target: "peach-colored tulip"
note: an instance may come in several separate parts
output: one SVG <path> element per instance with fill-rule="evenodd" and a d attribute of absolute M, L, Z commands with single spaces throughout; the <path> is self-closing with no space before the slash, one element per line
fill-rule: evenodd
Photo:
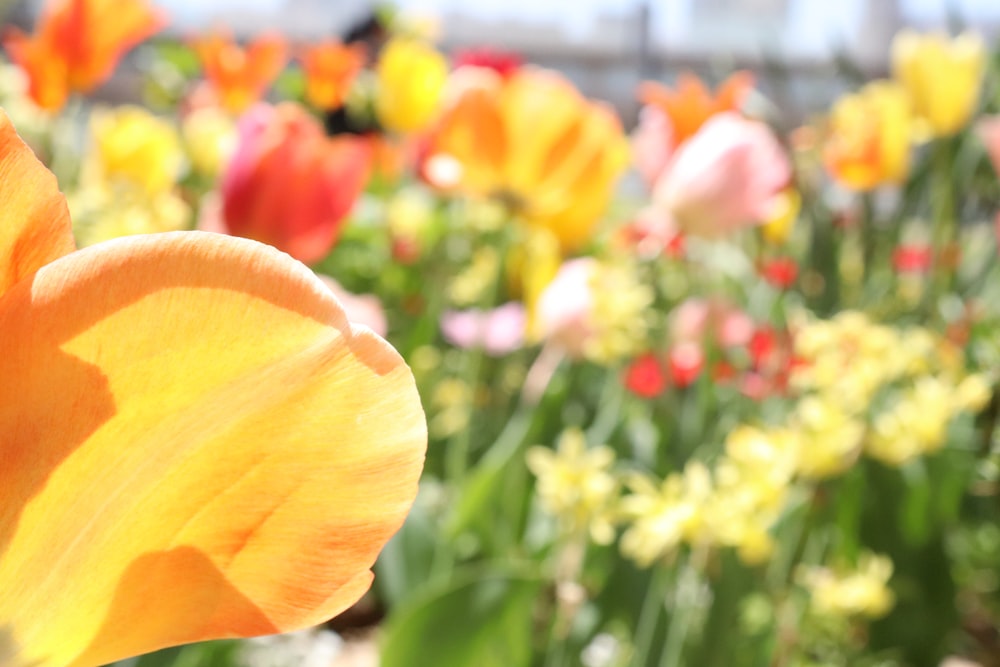
<path fill-rule="evenodd" d="M 326 137 L 320 124 L 300 106 L 289 102 L 277 106 L 259 105 L 251 109 L 242 119 L 239 126 L 239 143 L 222 181 L 223 219 L 227 232 L 271 244 L 306 263 L 318 261 L 327 255 L 338 237 L 341 225 L 367 181 L 370 168 L 370 146 L 363 137 Z"/>
<path fill-rule="evenodd" d="M 778 204 L 780 194 L 791 179 L 791 165 L 786 153 L 768 128 L 760 122 L 748 120 L 735 113 L 722 113 L 713 117 L 690 139 L 681 145 L 655 186 L 654 200 L 659 208 L 674 219 L 679 228 L 687 233 L 710 237 L 724 235 L 741 227 L 764 223 Z"/>

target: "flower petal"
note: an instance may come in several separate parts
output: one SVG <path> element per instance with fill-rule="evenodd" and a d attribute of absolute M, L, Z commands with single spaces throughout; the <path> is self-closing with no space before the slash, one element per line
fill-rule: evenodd
<path fill-rule="evenodd" d="M 352 327 L 327 289 L 304 267 L 283 254 L 255 242 L 199 232 L 128 237 L 79 251 L 48 265 L 0 298 L 0 325 L 5 351 L 0 360 L 0 554 L 0 623 L 18 648 L 15 664 L 87 667 L 177 643 L 290 630 L 319 623 L 352 604 L 370 585 L 370 567 L 383 544 L 398 529 L 415 496 L 426 440 L 424 419 L 411 374 L 392 348 L 363 327 Z"/>
<path fill-rule="evenodd" d="M 73 251 L 74 245 L 67 205 L 54 176 L 40 163 L 31 150 L 18 136 L 6 114 L 0 109 L 0 295 L 4 294 L 11 286 L 51 261 Z"/>

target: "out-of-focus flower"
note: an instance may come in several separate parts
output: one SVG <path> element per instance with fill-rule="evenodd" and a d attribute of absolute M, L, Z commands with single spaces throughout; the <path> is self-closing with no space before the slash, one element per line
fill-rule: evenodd
<path fill-rule="evenodd" d="M 526 324 L 526 314 L 523 304 L 511 302 L 488 311 L 474 310 L 444 312 L 441 321 L 441 331 L 448 342 L 461 348 L 481 348 L 490 356 L 502 356 L 521 348 L 524 344 Z"/>
<path fill-rule="evenodd" d="M 704 509 L 711 494 L 713 485 L 710 471 L 701 463 L 692 461 L 687 464 L 682 475 L 672 474 L 658 484 L 653 480 L 641 475 L 634 475 L 626 479 L 626 485 L 631 493 L 621 500 L 621 513 L 631 521 L 620 541 L 622 553 L 642 567 L 648 567 L 656 561 L 671 556 L 682 542 L 700 544 L 708 537 Z"/>
<path fill-rule="evenodd" d="M 767 282 L 778 289 L 784 290 L 788 289 L 794 285 L 798 275 L 798 264 L 792 257 L 779 257 L 766 260 L 760 268 L 761 275 Z"/>
<path fill-rule="evenodd" d="M 616 181 L 627 164 L 627 145 L 619 120 L 610 108 L 584 99 L 568 80 L 552 71 L 524 67 L 505 79 L 485 68 L 462 68 L 453 75 L 444 111 L 431 136 L 421 171 L 432 185 L 446 191 L 458 191 L 476 197 L 493 197 L 505 202 L 528 223 L 551 230 L 567 250 L 578 248 L 589 240 L 612 195 Z"/>
<path fill-rule="evenodd" d="M 493 246 L 483 246 L 475 250 L 469 263 L 451 279 L 447 289 L 448 298 L 454 304 L 460 306 L 467 306 L 482 301 L 487 295 L 495 290 L 500 273 L 501 257 Z"/>
<path fill-rule="evenodd" d="M 523 60 L 520 55 L 514 52 L 494 49 L 487 47 L 468 49 L 459 51 L 453 55 L 453 67 L 457 69 L 463 67 L 481 67 L 493 70 L 502 77 L 507 78 L 523 67 Z"/>
<path fill-rule="evenodd" d="M 428 192 L 418 187 L 409 187 L 396 190 L 386 204 L 384 214 L 385 221 L 395 247 L 402 244 L 411 251 L 412 259 L 419 257 L 423 250 L 434 215 L 434 203 Z"/>
<path fill-rule="evenodd" d="M 235 124 L 230 115 L 218 107 L 204 107 L 193 110 L 182 118 L 181 132 L 188 157 L 196 172 L 207 178 L 213 179 L 220 174 L 230 159 L 236 147 L 238 137 Z"/>
<path fill-rule="evenodd" d="M 1000 115 L 984 116 L 976 123 L 976 130 L 986 149 L 991 163 L 996 173 L 1000 176 Z"/>
<path fill-rule="evenodd" d="M 899 246 L 893 251 L 892 262 L 894 270 L 900 273 L 926 273 L 930 269 L 933 262 L 933 247 L 926 244 L 908 244 Z"/>
<path fill-rule="evenodd" d="M 744 70 L 733 74 L 720 85 L 713 94 L 698 77 L 686 71 L 679 75 L 674 89 L 659 83 L 647 81 L 640 86 L 638 96 L 642 104 L 659 112 L 667 122 L 670 144 L 675 148 L 695 134 L 711 117 L 724 112 L 739 112 L 754 85 L 753 74 Z"/>
<path fill-rule="evenodd" d="M 829 477 L 842 473 L 855 463 L 860 453 L 865 433 L 865 424 L 858 416 L 844 408 L 835 397 L 823 396 L 808 396 L 799 402 L 792 420 L 792 427 L 798 432 L 802 445 L 798 462 L 799 474 L 807 478 L 816 479 Z"/>
<path fill-rule="evenodd" d="M 655 354 L 647 353 L 639 357 L 629 364 L 625 372 L 624 383 L 627 389 L 638 396 L 645 398 L 653 398 L 663 393 L 667 386 L 667 375 L 663 362 Z"/>
<path fill-rule="evenodd" d="M 68 195 L 68 203 L 73 219 L 74 236 L 82 247 L 125 236 L 186 230 L 192 226 L 192 211 L 190 205 L 173 191 L 146 193 L 98 182 L 84 183 Z"/>
<path fill-rule="evenodd" d="M 867 191 L 884 184 L 898 184 L 904 181 L 909 172 L 912 137 L 912 120 L 911 103 L 904 89 L 894 82 L 877 81 L 866 85 L 860 91 L 846 95 L 839 99 L 832 109 L 823 154 L 825 165 L 832 176 L 845 187 L 861 191 Z"/>
<path fill-rule="evenodd" d="M 338 108 L 344 104 L 348 92 L 355 79 L 365 64 L 366 56 L 366 49 L 358 44 L 347 45 L 331 40 L 307 47 L 299 56 L 306 78 L 306 99 L 313 106 L 322 110 L 330 110 Z"/>
<path fill-rule="evenodd" d="M 608 544 L 613 540 L 612 507 L 619 487 L 617 479 L 610 472 L 615 458 L 614 451 L 605 445 L 588 448 L 583 432 L 577 429 L 568 429 L 561 434 L 555 451 L 548 447 L 536 446 L 529 449 L 526 456 L 528 467 L 538 479 L 536 489 L 540 502 L 544 509 L 562 520 L 570 533 L 587 532 L 597 544 Z"/>
<path fill-rule="evenodd" d="M 801 209 L 801 195 L 796 187 L 788 187 L 779 194 L 775 201 L 770 216 L 760 227 L 761 234 L 766 241 L 774 245 L 781 245 L 787 242 L 792 232 Z"/>
<path fill-rule="evenodd" d="M 681 145 L 655 185 L 654 194 L 655 205 L 674 220 L 679 228 L 686 233 L 709 237 L 718 237 L 734 231 L 743 226 L 761 224 L 773 217 L 781 202 L 781 195 L 791 179 L 791 167 L 788 157 L 769 129 L 759 122 L 747 120 L 731 111 L 713 116 L 691 139 Z"/>
<path fill-rule="evenodd" d="M 124 106 L 112 109 L 101 109 L 94 112 L 91 119 L 91 130 L 96 150 L 95 155 L 103 178 L 112 180 L 121 179 L 141 188 L 148 194 L 153 195 L 166 192 L 174 186 L 181 174 L 184 158 L 179 135 L 174 125 L 166 119 L 154 115 L 144 108 L 136 106 Z"/>
<path fill-rule="evenodd" d="M 443 55 L 424 41 L 398 37 L 389 41 L 382 50 L 376 68 L 377 79 L 376 114 L 381 125 L 392 132 L 411 133 L 425 129 L 437 115 L 448 73 L 447 63 Z"/>
<path fill-rule="evenodd" d="M 681 388 L 687 387 L 694 383 L 700 375 L 704 367 L 705 357 L 701 344 L 691 341 L 683 341 L 671 347 L 668 353 L 668 365 L 671 382 L 674 386 Z"/>
<path fill-rule="evenodd" d="M 320 275 L 319 277 L 341 304 L 349 321 L 366 326 L 381 337 L 385 337 L 388 330 L 387 319 L 380 299 L 375 294 L 355 294 L 347 290 L 330 276 Z"/>
<path fill-rule="evenodd" d="M 894 605 L 894 595 L 887 585 L 893 571 L 892 561 L 886 556 L 864 553 L 859 558 L 857 569 L 845 572 L 836 572 L 828 568 L 818 567 L 803 568 L 798 575 L 801 584 L 810 591 L 810 608 L 817 614 L 824 616 L 843 617 L 862 616 L 875 619 L 884 616 Z"/>
<path fill-rule="evenodd" d="M 342 222 L 349 213 L 367 180 L 370 163 L 370 147 L 362 137 L 326 137 L 320 124 L 301 107 L 290 102 L 276 106 L 258 105 L 245 114 L 239 124 L 239 143 L 222 180 L 223 221 L 229 233 L 269 243 L 305 262 L 315 262 L 326 256 L 338 238 Z"/>
<path fill-rule="evenodd" d="M 926 131 L 933 137 L 954 135 L 968 123 L 978 104 L 986 62 L 986 48 L 979 34 L 967 32 L 952 39 L 941 33 L 921 34 L 905 28 L 895 37 L 892 47 L 892 67 L 894 78 L 904 86 L 912 102 L 914 112 L 924 122 Z"/>
<path fill-rule="evenodd" d="M 123 54 L 161 29 L 166 23 L 166 16 L 145 0 L 52 0 L 45 6 L 34 35 L 30 36 L 13 27 L 7 28 L 3 36 L 3 45 L 11 59 L 29 75 L 29 95 L 39 107 L 54 112 L 63 106 L 71 92 L 88 93 L 109 79 Z"/>
<path fill-rule="evenodd" d="M 210 639 L 254 636 L 311 627 L 346 609 L 367 591 L 376 554 L 401 524 L 415 497 L 426 443 L 423 414 L 412 376 L 397 352 L 369 331 L 351 328 L 338 304 L 311 272 L 282 253 L 255 242 L 195 232 L 128 238 L 74 252 L 69 217 L 55 181 L 0 115 L 0 325 L 6 353 L 0 357 L 0 461 L 0 620 L 5 665 L 94 667 L 167 646 Z"/>
<path fill-rule="evenodd" d="M 223 32 L 216 32 L 197 39 L 194 43 L 194 48 L 202 64 L 205 76 L 222 106 L 232 113 L 240 113 L 262 98 L 271 84 L 283 70 L 288 60 L 288 50 L 284 38 L 277 34 L 263 34 L 244 47 L 233 41 L 231 36 Z"/>
<path fill-rule="evenodd" d="M 647 327 L 644 312 L 652 302 L 653 296 L 650 288 L 639 282 L 628 265 L 604 264 L 593 258 L 579 258 L 565 262 L 537 300 L 533 324 L 537 326 L 540 336 L 560 344 L 569 354 L 584 357 L 598 363 L 605 363 L 634 354 L 643 343 Z"/>

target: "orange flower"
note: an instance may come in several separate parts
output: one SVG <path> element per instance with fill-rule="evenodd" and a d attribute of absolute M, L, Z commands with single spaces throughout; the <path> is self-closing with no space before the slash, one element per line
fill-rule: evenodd
<path fill-rule="evenodd" d="M 586 100 L 561 74 L 536 68 L 522 68 L 505 79 L 490 69 L 465 67 L 453 74 L 448 105 L 432 138 L 421 170 L 429 182 L 444 189 L 456 189 L 478 196 L 496 196 L 509 202 L 529 222 L 554 232 L 565 249 L 576 249 L 588 240 L 606 206 L 617 180 L 627 163 L 628 148 L 619 119 L 609 107 Z"/>
<path fill-rule="evenodd" d="M 272 244 L 304 262 L 315 262 L 326 256 L 338 238 L 341 225 L 367 182 L 371 163 L 371 148 L 366 138 L 354 136 L 326 137 L 320 124 L 300 106 L 293 103 L 285 103 L 274 107 L 261 104 L 251 110 L 241 119 L 239 144 L 222 181 L 223 219 L 227 232 Z"/>
<path fill-rule="evenodd" d="M 27 73 L 29 80 L 29 94 L 36 104 L 49 111 L 56 111 L 64 105 L 70 92 L 88 93 L 108 79 L 124 53 L 162 28 L 167 20 L 162 13 L 152 8 L 146 0 L 56 0 L 47 6 L 41 17 L 35 35 L 29 36 L 14 27 L 8 28 L 3 37 L 3 46 L 12 60 Z"/>
<path fill-rule="evenodd" d="M 392 348 L 365 328 L 351 326 L 334 297 L 310 271 L 280 252 L 251 241 L 197 232 L 136 236 L 74 252 L 67 209 L 55 182 L 0 114 L 0 337 L 5 343 L 0 368 L 0 584 L 0 663 L 44 667 L 93 667 L 166 646 L 223 637 L 259 635 L 307 627 L 339 613 L 362 595 L 373 578 L 369 569 L 382 546 L 399 527 L 415 495 L 426 441 L 423 415 L 410 371 Z"/>
<path fill-rule="evenodd" d="M 753 75 L 749 72 L 741 71 L 733 74 L 719 86 L 713 95 L 698 77 L 688 72 L 680 73 L 674 90 L 657 82 L 646 81 L 640 85 L 638 96 L 642 104 L 654 107 L 666 115 L 670 122 L 672 130 L 672 142 L 675 147 L 696 133 L 709 118 L 716 114 L 727 111 L 739 111 L 748 93 L 752 90 L 754 83 Z"/>
<path fill-rule="evenodd" d="M 364 65 L 366 57 L 365 48 L 360 45 L 345 45 L 335 41 L 328 41 L 310 47 L 304 50 L 300 58 L 306 77 L 306 98 L 314 107 L 324 110 L 333 110 L 343 105 L 348 92 L 354 80 Z"/>
<path fill-rule="evenodd" d="M 280 35 L 266 33 L 244 47 L 234 42 L 229 35 L 217 32 L 195 41 L 194 47 L 202 63 L 205 76 L 217 95 L 222 106 L 234 113 L 239 113 L 261 98 L 286 65 L 288 59 L 286 43 Z"/>

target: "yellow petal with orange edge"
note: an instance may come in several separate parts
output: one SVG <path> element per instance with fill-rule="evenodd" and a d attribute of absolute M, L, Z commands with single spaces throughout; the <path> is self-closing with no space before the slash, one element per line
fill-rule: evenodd
<path fill-rule="evenodd" d="M 415 495 L 426 442 L 424 418 L 410 371 L 391 347 L 365 329 L 350 326 L 336 300 L 306 268 L 276 250 L 250 241 L 196 231 L 121 239 L 76 252 L 46 266 L 0 298 L 0 334 L 5 342 L 0 364 L 0 565 L 0 628 L 16 665 L 91 667 L 165 646 L 212 638 L 265 634 L 310 626 L 335 615 L 358 599 L 370 585 L 370 568 L 380 548 L 399 527 Z"/>
<path fill-rule="evenodd" d="M 29 147 L 19 138 L 5 113 L 0 109 L 0 297 L 14 284 L 28 276 L 42 266 L 75 250 L 68 210 L 55 178 L 37 159 Z"/>

